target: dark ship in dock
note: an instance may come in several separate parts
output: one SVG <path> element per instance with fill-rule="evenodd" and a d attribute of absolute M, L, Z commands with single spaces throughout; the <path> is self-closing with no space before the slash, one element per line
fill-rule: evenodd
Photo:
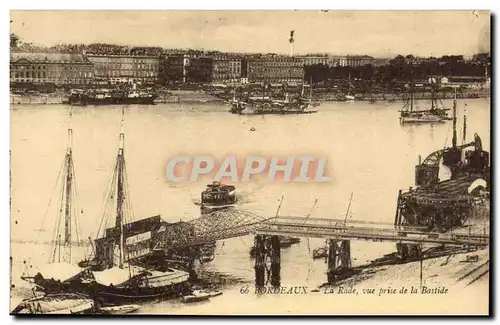
<path fill-rule="evenodd" d="M 463 145 L 457 145 L 456 121 L 456 99 L 453 108 L 453 133 L 452 146 L 433 152 L 415 167 L 415 182 L 416 188 L 411 188 L 406 192 L 399 191 L 395 221 L 395 226 L 410 226 L 425 227 L 434 231 L 446 231 L 455 227 L 463 226 L 469 218 L 489 218 L 489 204 L 490 178 L 489 153 L 483 150 L 481 138 L 475 133 L 473 141 L 466 143 L 466 118 L 464 114 Z M 444 180 L 438 179 L 441 161 L 444 167 L 448 168 L 451 175 L 450 179 Z"/>
<path fill-rule="evenodd" d="M 155 100 L 158 96 L 157 94 L 151 91 L 139 91 L 135 85 L 132 87 L 121 87 L 114 89 L 91 89 L 81 90 L 75 89 L 70 92 L 67 101 L 70 105 L 78 106 L 95 105 L 127 105 L 132 104 L 153 105 Z"/>

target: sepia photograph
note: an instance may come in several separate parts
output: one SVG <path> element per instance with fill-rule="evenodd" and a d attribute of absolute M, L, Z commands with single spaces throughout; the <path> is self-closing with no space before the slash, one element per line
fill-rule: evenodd
<path fill-rule="evenodd" d="M 472 10 L 237 10 L 10 10 L 10 154 L 10 314 L 16 317 L 50 315 L 126 315 L 269 316 L 283 315 L 364 316 L 390 315 L 491 316 L 490 231 L 492 72 L 491 45 L 491 11 Z"/>

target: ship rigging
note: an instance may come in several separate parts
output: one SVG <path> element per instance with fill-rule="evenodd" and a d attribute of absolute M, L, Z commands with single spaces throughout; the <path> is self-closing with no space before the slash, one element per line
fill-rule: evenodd
<path fill-rule="evenodd" d="M 416 105 L 415 92 L 417 85 L 411 82 L 406 86 L 408 87 L 407 100 L 400 112 L 400 123 L 404 124 L 415 123 L 440 123 L 449 120 L 447 113 L 449 109 L 445 108 L 439 108 L 437 99 L 435 97 L 436 79 L 431 77 L 429 78 L 429 82 L 431 89 L 431 94 L 430 109 L 417 109 Z"/>

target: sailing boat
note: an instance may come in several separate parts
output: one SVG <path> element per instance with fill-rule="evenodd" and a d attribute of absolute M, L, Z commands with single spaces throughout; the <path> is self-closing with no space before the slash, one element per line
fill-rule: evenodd
<path fill-rule="evenodd" d="M 73 285 L 83 273 L 83 269 L 71 263 L 72 255 L 72 222 L 77 230 L 77 210 L 75 176 L 72 152 L 72 129 L 68 128 L 68 144 L 61 174 L 57 182 L 61 182 L 61 191 L 63 195 L 59 210 L 61 214 L 63 210 L 65 215 L 59 214 L 56 226 L 56 238 L 49 263 L 39 268 L 35 276 L 21 276 L 22 279 L 35 285 L 33 289 L 33 297 L 22 300 L 11 313 L 18 314 L 57 314 L 84 313 L 93 310 L 95 302 L 87 296 L 70 292 Z M 62 223 L 64 223 L 64 239 L 62 242 L 59 230 Z M 45 293 L 41 296 L 36 293 L 35 288 Z M 78 231 L 76 231 L 77 242 L 79 242 Z M 70 109 L 70 119 L 73 113 Z"/>
<path fill-rule="evenodd" d="M 239 108 L 237 107 L 247 103 L 238 100 L 236 96 L 236 85 L 234 85 L 233 88 L 233 98 L 228 101 L 229 105 L 230 103 L 232 107 L 230 111 L 234 111 L 232 110 Z"/>
<path fill-rule="evenodd" d="M 301 105 L 301 109 L 305 110 L 314 108 L 315 107 L 319 106 L 319 103 L 314 103 L 312 99 L 312 77 L 309 84 L 309 94 L 308 98 L 304 98 L 300 98 Z M 302 97 L 303 97 L 304 92 L 304 88 L 303 87 L 302 93 Z"/>
<path fill-rule="evenodd" d="M 126 168 L 124 150 L 123 111 L 122 107 L 122 130 L 119 137 L 120 144 L 115 165 L 109 197 L 113 200 L 116 196 L 116 215 L 114 228 L 106 229 L 104 236 L 95 240 L 96 252 L 96 260 L 103 263 L 91 266 L 87 277 L 80 282 L 79 290 L 89 294 L 103 306 L 128 303 L 136 301 L 155 299 L 178 294 L 183 291 L 187 284 L 190 273 L 164 266 L 153 268 L 147 268 L 134 263 L 136 258 L 141 257 L 150 253 L 151 241 L 151 230 L 146 225 L 142 226 L 141 233 L 136 233 L 132 228 L 132 223 L 125 223 L 125 218 L 130 211 L 125 211 L 129 206 L 126 202 L 128 198 L 125 172 Z"/>
<path fill-rule="evenodd" d="M 72 241 L 72 226 L 75 226 L 77 242 L 79 242 L 77 215 L 76 211 L 78 211 L 76 199 L 75 168 L 74 170 L 72 143 L 73 130 L 69 127 L 68 132 L 68 143 L 62 168 L 62 173 L 60 173 L 57 183 L 61 183 L 61 193 L 63 193 L 62 199 L 60 203 L 58 219 L 55 228 L 55 239 L 53 242 L 52 252 L 48 264 L 41 266 L 35 276 L 21 276 L 22 279 L 33 283 L 47 291 L 59 291 L 82 273 L 83 269 L 72 264 L 72 248 L 74 244 Z M 61 239 L 60 227 L 64 223 L 64 239 Z M 70 119 L 73 113 L 70 109 Z"/>
<path fill-rule="evenodd" d="M 344 97 L 345 100 L 348 101 L 353 101 L 355 100 L 355 96 L 353 95 L 351 95 L 350 90 L 351 92 L 351 87 L 353 87 L 350 81 L 351 79 L 351 75 L 349 72 L 349 74 L 348 91 L 346 95 Z"/>
<path fill-rule="evenodd" d="M 434 89 L 435 79 L 431 77 L 428 82 L 431 84 L 431 107 L 426 110 L 418 110 L 414 109 L 415 107 L 414 90 L 415 86 L 412 82 L 408 86 L 409 90 L 409 94 L 408 99 L 400 112 L 400 121 L 402 124 L 409 123 L 441 123 L 449 119 L 446 112 L 450 109 L 440 108 L 437 107 L 437 101 L 435 97 Z"/>

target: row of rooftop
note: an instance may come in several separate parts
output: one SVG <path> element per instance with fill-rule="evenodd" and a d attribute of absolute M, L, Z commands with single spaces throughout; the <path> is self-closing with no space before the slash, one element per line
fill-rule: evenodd
<path fill-rule="evenodd" d="M 341 56 L 322 53 L 290 56 L 273 53 L 260 54 L 176 49 L 170 50 L 157 47 L 131 47 L 108 44 L 72 45 L 60 45 L 48 48 L 24 44 L 20 46 L 11 40 L 10 63 L 10 82 L 25 82 L 67 84 L 82 84 L 96 81 L 113 82 L 119 83 L 133 79 L 150 84 L 157 83 L 163 84 L 181 82 L 242 82 L 300 82 L 304 80 L 306 66 L 322 65 L 332 67 L 343 67 L 384 66 L 398 60 L 411 64 L 418 64 L 426 60 L 435 60 L 435 58 L 420 58 L 411 56 L 390 58 L 376 58 L 366 55 L 349 55 Z M 462 60 L 461 56 L 452 56 L 445 59 Z"/>
<path fill-rule="evenodd" d="M 87 57 L 108 57 L 112 58 L 127 57 L 133 58 L 137 57 L 154 58 L 164 59 L 168 57 L 180 57 L 188 59 L 193 58 L 210 58 L 214 60 L 241 60 L 284 61 L 294 62 L 295 61 L 301 61 L 305 65 L 310 65 L 321 64 L 331 66 L 360 66 L 370 64 L 377 66 L 387 64 L 391 60 L 387 58 L 376 58 L 366 55 L 355 55 L 337 56 L 320 54 L 316 55 L 310 54 L 304 55 L 290 56 L 273 53 L 261 54 L 226 53 L 210 51 L 186 51 L 182 53 L 178 51 L 156 55 L 142 54 L 127 52 L 115 53 L 117 52 L 106 53 L 91 51 L 83 51 L 79 53 L 70 53 L 47 51 L 32 52 L 21 49 L 11 49 L 11 61 L 21 57 L 33 61 L 51 61 L 60 62 L 83 63 Z"/>

